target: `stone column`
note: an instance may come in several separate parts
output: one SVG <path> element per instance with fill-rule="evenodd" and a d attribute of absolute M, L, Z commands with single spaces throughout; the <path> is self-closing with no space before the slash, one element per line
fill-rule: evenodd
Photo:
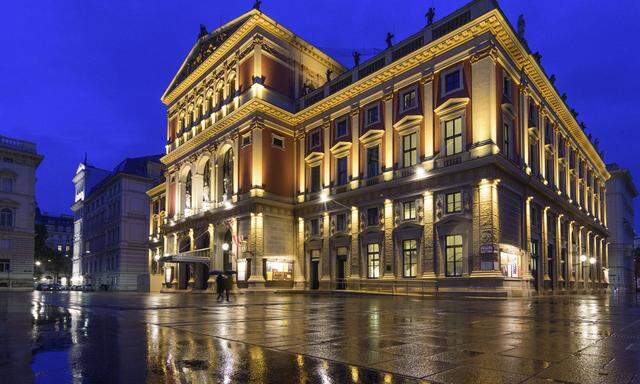
<path fill-rule="evenodd" d="M 211 222 L 208 226 L 208 232 L 210 241 L 209 248 L 209 258 L 210 256 L 209 272 L 215 270 L 215 226 Z M 215 275 L 209 275 L 207 281 L 207 289 L 215 290 Z"/>
<path fill-rule="evenodd" d="M 586 266 L 584 279 L 585 287 L 587 287 L 588 283 L 591 282 L 591 268 L 590 259 L 593 255 L 592 256 L 591 245 L 591 241 L 590 237 L 591 231 L 587 231 L 585 237 L 585 244 L 586 242 L 585 252 L 587 259 L 585 262 Z"/>
<path fill-rule="evenodd" d="M 192 211 L 195 213 L 199 212 L 202 206 L 203 192 L 202 194 L 203 184 L 203 174 L 198 174 L 194 172 L 192 175 Z M 195 166 L 194 169 L 195 172 Z"/>
<path fill-rule="evenodd" d="M 257 213 L 251 212 L 251 219 L 249 241 L 249 245 L 252 255 L 252 269 L 250 278 L 248 280 L 251 289 L 263 289 L 265 285 L 265 282 L 263 270 L 264 244 L 263 231 L 263 213 Z"/>
<path fill-rule="evenodd" d="M 423 89 L 423 132 L 422 130 L 423 138 L 424 157 L 427 159 L 431 159 L 434 155 L 434 130 L 433 111 L 434 107 L 433 96 L 433 74 L 431 73 L 422 77 L 421 82 Z M 426 169 L 434 168 L 431 162 L 431 166 L 426 167 Z"/>
<path fill-rule="evenodd" d="M 547 156 L 546 149 L 546 127 L 547 119 L 546 115 L 539 113 L 538 115 L 539 117 L 538 130 L 540 138 L 539 141 L 539 148 L 540 154 L 539 159 L 539 167 L 540 173 L 546 185 L 548 179 L 547 177 L 546 160 Z"/>
<path fill-rule="evenodd" d="M 239 188 L 239 138 L 237 134 L 233 138 L 233 195 L 237 195 Z"/>
<path fill-rule="evenodd" d="M 331 158 L 332 158 L 330 150 L 331 145 L 330 132 L 330 128 L 331 126 L 330 121 L 327 117 L 323 123 L 322 127 L 324 155 L 323 160 L 322 170 L 323 178 L 323 188 L 329 188 L 331 181 Z"/>
<path fill-rule="evenodd" d="M 394 246 L 393 231 L 394 227 L 393 208 L 393 202 L 387 198 L 384 203 L 384 218 L 383 231 L 384 239 L 383 250 L 380 264 L 383 269 L 382 274 L 381 273 L 383 279 L 393 279 L 395 270 L 394 259 Z"/>
<path fill-rule="evenodd" d="M 353 206 L 351 209 L 351 225 L 350 229 L 351 237 L 350 262 L 351 265 L 350 270 L 351 273 L 350 278 L 353 279 L 358 279 L 362 276 L 362 272 L 360 263 L 361 259 L 360 255 L 359 236 L 359 212 L 357 207 Z"/>
<path fill-rule="evenodd" d="M 520 124 L 522 136 L 521 142 L 522 144 L 522 154 L 527 173 L 531 174 L 531 165 L 530 158 L 529 149 L 528 112 L 528 100 L 529 96 L 525 84 L 520 84 L 520 98 L 519 109 L 521 117 L 520 120 Z"/>
<path fill-rule="evenodd" d="M 359 112 L 358 105 L 354 104 L 351 108 L 351 114 L 350 112 L 351 122 L 351 133 L 352 137 L 351 158 L 351 183 L 350 188 L 353 189 L 357 188 L 358 186 L 360 175 L 359 154 L 360 156 L 359 127 Z"/>
<path fill-rule="evenodd" d="M 294 268 L 294 289 L 305 289 L 306 263 L 306 258 L 304 246 L 304 219 L 298 216 L 297 225 L 295 225 L 296 241 L 296 258 Z"/>
<path fill-rule="evenodd" d="M 436 279 L 434 257 L 434 221 L 433 194 L 430 190 L 424 193 L 424 197 L 423 232 L 422 263 L 422 278 L 429 279 Z"/>
<path fill-rule="evenodd" d="M 297 136 L 298 144 L 298 193 L 303 196 L 305 192 L 306 188 L 305 171 L 306 173 L 306 164 L 304 159 L 305 157 L 305 140 L 303 136 Z"/>
<path fill-rule="evenodd" d="M 577 276 L 577 272 L 575 271 L 576 263 L 576 256 L 574 252 L 573 246 L 574 230 L 575 221 L 570 221 L 568 224 L 567 254 L 568 272 L 568 277 L 570 282 L 576 282 L 576 276 L 574 276 L 574 272 Z"/>
<path fill-rule="evenodd" d="M 498 194 L 498 180 L 483 180 L 478 184 L 477 203 L 473 205 L 478 207 L 473 216 L 473 228 L 476 235 L 474 236 L 473 249 L 469 253 L 468 257 L 474 257 L 476 251 L 478 256 L 472 263 L 472 274 L 483 276 L 501 276 L 497 250 L 497 244 L 499 239 Z M 438 268 L 441 273 L 442 268 Z"/>
<path fill-rule="evenodd" d="M 524 214 L 525 222 L 525 226 L 524 224 L 525 231 L 526 251 L 522 261 L 523 279 L 527 280 L 531 280 L 533 278 L 530 271 L 529 267 L 532 249 L 531 248 L 532 239 L 531 234 L 531 212 L 530 207 L 533 196 L 527 196 L 525 200 L 525 210 Z"/>
<path fill-rule="evenodd" d="M 263 163 L 262 159 L 263 141 L 263 126 L 260 122 L 256 121 L 252 125 L 252 143 L 251 147 L 252 153 L 252 159 L 251 163 L 252 171 L 252 189 L 263 189 L 263 169 L 262 165 Z"/>
<path fill-rule="evenodd" d="M 491 46 L 481 47 L 480 51 L 472 55 L 471 60 L 471 94 L 473 95 L 472 112 L 473 139 L 474 143 L 479 143 L 490 142 L 491 147 L 496 146 L 497 142 L 497 95 L 496 66 L 495 62 L 496 52 L 496 48 Z"/>
<path fill-rule="evenodd" d="M 542 234 L 541 249 L 540 258 L 541 258 L 539 267 L 543 272 L 542 274 L 544 282 L 550 280 L 548 268 L 548 211 L 551 207 L 547 206 L 543 208 L 542 217 Z"/>
<path fill-rule="evenodd" d="M 320 282 L 323 289 L 331 289 L 331 269 L 332 259 L 331 250 L 329 246 L 329 239 L 330 225 L 329 214 L 325 211 L 322 217 L 322 244 L 320 264 L 321 271 Z"/>
<path fill-rule="evenodd" d="M 564 283 L 564 278 L 562 275 L 561 255 L 562 245 L 562 239 L 563 235 L 562 230 L 562 222 L 563 214 L 558 214 L 556 218 L 556 233 L 555 246 L 554 265 L 556 280 L 555 278 L 554 284 L 556 288 L 562 288 Z"/>
<path fill-rule="evenodd" d="M 394 142 L 393 138 L 394 134 L 393 127 L 393 95 L 392 90 L 386 90 L 387 93 L 383 96 L 384 110 L 384 128 L 385 132 L 384 137 L 384 165 L 385 167 L 384 172 L 384 180 L 391 180 L 393 177 L 394 160 L 393 155 Z"/>

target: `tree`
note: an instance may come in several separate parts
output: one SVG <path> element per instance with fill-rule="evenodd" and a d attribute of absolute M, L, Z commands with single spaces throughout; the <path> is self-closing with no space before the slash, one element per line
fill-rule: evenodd
<path fill-rule="evenodd" d="M 63 276 L 69 278 L 71 274 L 71 260 L 61 252 L 57 252 L 46 245 L 46 240 L 48 237 L 47 227 L 41 224 L 36 224 L 35 229 L 35 247 L 34 260 L 41 264 L 34 269 L 34 275 L 38 281 L 45 271 L 46 272 L 53 275 L 55 281 L 59 281 L 59 278 Z"/>

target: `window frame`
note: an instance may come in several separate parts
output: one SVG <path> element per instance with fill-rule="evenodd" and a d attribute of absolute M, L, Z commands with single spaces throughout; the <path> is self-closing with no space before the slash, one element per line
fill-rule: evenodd
<path fill-rule="evenodd" d="M 285 149 L 285 138 L 282 136 L 275 134 L 272 133 L 271 138 L 271 146 L 273 147 L 284 151 Z M 279 140 L 281 144 L 281 145 L 276 144 L 276 140 Z"/>
<path fill-rule="evenodd" d="M 402 148 L 402 166 L 405 168 L 414 166 L 418 164 L 418 132 L 414 131 L 406 134 L 402 136 L 401 144 Z M 406 149 L 406 139 L 409 139 L 409 145 L 413 144 L 412 148 Z M 407 156 L 409 156 L 409 161 L 407 164 Z M 410 139 L 413 137 L 413 140 Z"/>
<path fill-rule="evenodd" d="M 440 81 L 442 85 L 441 88 L 441 98 L 446 96 L 464 89 L 464 80 L 463 65 L 457 65 L 457 66 L 442 72 L 440 76 Z M 446 82 L 447 76 L 457 72 L 459 75 L 459 83 L 457 88 L 449 90 L 446 89 L 447 85 Z"/>
<path fill-rule="evenodd" d="M 349 134 L 349 120 L 347 116 L 344 116 L 344 117 L 336 119 L 335 124 L 335 138 L 337 139 L 347 137 Z M 341 123 L 344 123 L 344 130 L 345 130 L 344 134 L 340 134 L 339 132 L 339 128 Z"/>
<path fill-rule="evenodd" d="M 463 275 L 464 257 L 464 237 L 460 234 L 445 235 L 445 277 L 460 277 Z M 450 263 L 450 250 L 452 250 L 453 259 Z M 453 244 L 449 244 L 449 240 L 451 238 Z M 452 265 L 453 270 L 449 269 Z M 457 241 L 459 237 L 459 245 Z M 459 254 L 456 252 L 459 251 Z"/>
<path fill-rule="evenodd" d="M 400 113 L 404 113 L 418 108 L 419 101 L 419 97 L 417 85 L 404 90 L 399 93 L 399 99 L 398 101 L 399 105 L 398 109 Z M 407 107 L 404 103 L 406 98 L 404 97 L 412 93 L 414 94 L 413 101 L 413 105 Z"/>
<path fill-rule="evenodd" d="M 456 191 L 454 192 L 450 192 L 445 194 L 445 212 L 448 214 L 462 213 L 462 191 Z M 454 206 L 450 209 L 450 205 Z M 449 199 L 452 198 L 452 201 Z"/>
<path fill-rule="evenodd" d="M 317 129 L 309 133 L 309 150 L 311 150 L 317 148 L 321 146 L 321 133 L 319 129 Z M 317 138 L 317 143 L 314 144 L 314 138 Z"/>
<path fill-rule="evenodd" d="M 377 124 L 381 122 L 381 111 L 379 103 L 375 103 L 365 107 L 364 116 L 364 121 L 365 119 L 364 126 L 365 128 L 369 127 L 369 126 Z M 372 121 L 368 118 L 370 118 L 369 111 L 374 109 L 378 110 L 377 111 L 376 116 L 376 121 Z"/>
<path fill-rule="evenodd" d="M 367 178 L 375 177 L 381 175 L 380 162 L 380 145 L 376 143 L 377 144 L 365 148 L 365 161 L 366 167 L 365 169 Z M 376 161 L 377 165 L 375 169 L 375 174 L 372 174 L 371 170 L 370 161 L 370 153 L 374 153 L 374 149 L 376 154 Z"/>
<path fill-rule="evenodd" d="M 445 120 L 442 122 L 443 134 L 443 149 L 445 152 L 445 156 L 455 156 L 460 154 L 464 152 L 465 148 L 464 147 L 464 115 L 458 115 Z M 452 135 L 448 137 L 447 133 L 448 123 L 453 123 L 452 131 Z M 448 141 L 453 140 L 453 153 L 449 153 L 448 146 Z M 455 121 L 460 120 L 460 132 L 458 133 L 455 132 L 456 128 Z M 456 152 L 455 150 L 456 145 L 456 141 L 459 137 L 460 143 L 460 150 Z"/>
<path fill-rule="evenodd" d="M 338 213 L 335 220 L 336 224 L 336 232 L 345 232 L 347 229 L 347 218 L 346 213 Z M 340 227 L 339 223 L 342 222 L 343 224 L 343 228 L 340 228 Z"/>
<path fill-rule="evenodd" d="M 380 243 L 367 243 L 367 278 L 372 279 L 376 279 L 380 278 Z"/>
<path fill-rule="evenodd" d="M 15 178 L 10 176 L 0 176 L 0 192 L 7 193 L 13 193 L 14 190 Z M 5 189 L 5 186 L 9 187 Z"/>
<path fill-rule="evenodd" d="M 348 179 L 348 157 L 346 156 L 343 156 L 336 158 L 336 185 L 338 186 L 342 186 L 347 184 L 349 180 Z M 341 162 L 344 162 L 344 170 L 341 170 L 340 167 Z M 343 179 L 340 177 L 343 176 Z"/>
<path fill-rule="evenodd" d="M 511 146 L 513 143 L 511 124 L 507 121 L 503 121 L 503 133 L 502 137 L 503 147 L 503 152 L 506 157 L 510 159 L 513 155 L 513 152 Z"/>
<path fill-rule="evenodd" d="M 403 276 L 405 278 L 413 278 L 417 277 L 418 269 L 418 241 L 415 239 L 407 239 L 402 241 L 402 254 Z M 407 247 L 408 244 L 414 246 Z M 408 257 L 408 263 L 406 262 Z M 406 272 L 409 271 L 409 273 Z"/>
<path fill-rule="evenodd" d="M 0 228 L 14 228 L 15 226 L 15 210 L 11 208 L 8 207 L 4 207 L 0 209 Z"/>
<path fill-rule="evenodd" d="M 417 216 L 417 209 L 416 205 L 417 205 L 415 200 L 410 200 L 402 202 L 402 215 L 403 221 L 416 220 Z M 410 212 L 409 216 L 407 216 L 407 212 Z"/>
<path fill-rule="evenodd" d="M 319 165 L 310 166 L 310 173 L 309 177 L 310 179 L 310 183 L 309 187 L 311 193 L 315 193 L 320 192 L 322 188 L 321 175 L 321 168 L 320 170 L 321 165 L 317 164 Z M 315 177 L 314 172 L 317 168 L 317 178 Z"/>
<path fill-rule="evenodd" d="M 510 76 L 507 73 L 503 74 L 503 96 L 507 97 L 510 101 L 511 100 L 513 92 L 512 87 L 513 89 L 513 82 Z"/>
<path fill-rule="evenodd" d="M 381 225 L 380 224 L 380 212 L 379 207 L 370 207 L 366 209 L 367 223 L 367 227 L 372 227 Z M 375 210 L 375 215 L 370 214 Z"/>

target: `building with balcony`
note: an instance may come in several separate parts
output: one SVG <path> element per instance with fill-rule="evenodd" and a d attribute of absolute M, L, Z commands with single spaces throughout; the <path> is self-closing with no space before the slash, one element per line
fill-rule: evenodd
<path fill-rule="evenodd" d="M 0 135 L 0 290 L 33 290 L 35 219 L 35 198 L 36 170 L 44 156 L 37 154 L 36 144 Z"/>
<path fill-rule="evenodd" d="M 204 289 L 210 270 L 235 270 L 239 288 L 291 287 L 302 289 L 354 289 L 457 290 L 476 290 L 518 295 L 547 291 L 557 292 L 607 288 L 607 243 L 605 182 L 610 176 L 602 160 L 523 39 L 514 30 L 493 0 L 476 0 L 420 30 L 373 57 L 348 69 L 256 8 L 211 32 L 202 27 L 195 44 L 161 98 L 167 107 L 166 179 L 162 192 L 166 200 L 162 223 L 156 222 L 163 234 L 162 264 L 165 287 L 173 289 Z"/>
<path fill-rule="evenodd" d="M 90 284 L 94 289 L 115 290 L 138 290 L 138 276 L 148 274 L 148 251 L 149 199 L 146 192 L 150 187 L 159 183 L 163 179 L 164 165 L 159 161 L 160 155 L 125 159 L 111 171 L 100 169 L 84 163 L 80 164 L 74 180 L 76 200 L 72 207 L 75 221 L 74 228 L 73 271 L 72 284 Z"/>
<path fill-rule="evenodd" d="M 607 181 L 606 188 L 608 228 L 610 233 L 609 254 L 609 275 L 611 287 L 624 292 L 633 292 L 635 285 L 635 269 L 634 256 L 636 235 L 633 228 L 634 220 L 633 200 L 637 197 L 638 193 L 629 170 L 621 168 L 616 164 L 608 164 L 607 167 L 612 177 Z"/>

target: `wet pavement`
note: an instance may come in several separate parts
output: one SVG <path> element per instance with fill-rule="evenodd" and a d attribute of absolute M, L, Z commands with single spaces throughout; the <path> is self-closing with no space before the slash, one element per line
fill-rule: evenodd
<path fill-rule="evenodd" d="M 35 292 L 31 293 L 0 293 L 0 383 L 21 383 L 343 383 L 640 383 L 640 308 L 634 296 L 569 296 L 503 300 L 489 299 L 459 299 L 435 300 L 404 297 L 261 294 L 238 295 L 231 303 L 219 304 L 211 294 L 141 294 L 127 293 Z"/>

